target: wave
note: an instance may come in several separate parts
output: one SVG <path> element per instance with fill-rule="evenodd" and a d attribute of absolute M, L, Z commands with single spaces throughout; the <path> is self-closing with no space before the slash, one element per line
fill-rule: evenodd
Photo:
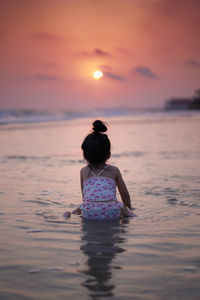
<path fill-rule="evenodd" d="M 97 109 L 85 111 L 78 111 L 56 110 L 28 110 L 24 109 L 20 110 L 0 110 L 0 125 L 7 124 L 12 124 L 35 123 L 48 122 L 59 121 L 63 121 L 76 119 L 83 118 L 94 117 L 94 118 L 99 116 L 104 117 L 126 116 L 127 115 L 138 115 L 155 112 L 162 111 L 157 109 L 143 110 L 139 110 L 127 108 L 114 108 L 112 109 Z"/>
<path fill-rule="evenodd" d="M 65 111 L 58 111 L 38 110 L 3 110 L 1 111 L 0 112 L 0 124 L 6 124 L 27 123 L 31 123 L 46 122 L 59 121 L 70 120 L 76 118 L 82 117 L 82 113 Z"/>
<path fill-rule="evenodd" d="M 127 116 L 134 117 L 136 122 L 140 121 L 144 122 L 144 120 L 147 122 L 161 121 L 163 122 L 165 118 L 169 118 L 176 119 L 177 116 L 182 117 L 191 117 L 195 115 L 199 116 L 198 111 L 193 112 L 189 111 L 166 111 L 161 108 L 138 109 L 132 108 L 126 108 L 120 107 L 122 108 L 98 109 L 91 110 L 85 111 L 78 111 L 56 110 L 30 110 L 25 109 L 19 110 L 0 110 L 0 125 L 9 124 L 17 124 L 40 123 L 62 121 L 67 121 L 77 119 L 107 117 L 105 118 L 114 117 L 125 117 Z"/>

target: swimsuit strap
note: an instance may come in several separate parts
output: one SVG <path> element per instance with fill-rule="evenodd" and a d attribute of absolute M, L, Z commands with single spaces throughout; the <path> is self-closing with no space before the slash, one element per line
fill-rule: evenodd
<path fill-rule="evenodd" d="M 100 174 L 102 174 L 107 167 L 107 164 L 106 166 L 95 176 L 100 176 Z"/>
<path fill-rule="evenodd" d="M 107 165 L 97 174 L 95 174 L 89 167 L 90 172 L 88 176 L 89 176 L 91 172 L 93 175 L 94 176 L 100 176 L 108 166 Z"/>
<path fill-rule="evenodd" d="M 90 167 L 88 166 L 89 169 L 89 173 L 87 177 L 88 179 L 91 173 L 92 175 L 95 176 L 97 175 L 92 171 Z"/>
<path fill-rule="evenodd" d="M 95 176 L 97 175 L 91 170 L 90 169 L 90 173 L 91 173 Z"/>

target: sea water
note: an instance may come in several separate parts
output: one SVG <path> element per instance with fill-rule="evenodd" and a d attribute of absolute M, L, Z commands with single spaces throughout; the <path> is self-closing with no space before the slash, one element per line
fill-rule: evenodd
<path fill-rule="evenodd" d="M 139 300 L 174 299 L 199 299 L 200 291 L 200 133 L 200 113 L 166 113 L 108 116 L 103 118 L 108 124 L 108 132 L 112 145 L 112 155 L 109 162 L 119 167 L 129 190 L 134 211 L 139 217 L 107 222 L 97 222 L 85 221 L 78 215 L 66 220 L 61 215 L 67 210 L 73 210 L 81 201 L 79 170 L 85 165 L 80 148 L 83 139 L 90 131 L 93 117 L 81 118 L 77 117 L 73 120 L 16 124 L 9 121 L 0 126 L 0 293 L 0 299 L 105 299 L 135 299 Z"/>

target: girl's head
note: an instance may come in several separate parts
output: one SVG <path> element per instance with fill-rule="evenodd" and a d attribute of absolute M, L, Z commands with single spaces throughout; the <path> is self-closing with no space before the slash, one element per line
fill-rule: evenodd
<path fill-rule="evenodd" d="M 97 165 L 105 163 L 109 158 L 110 156 L 110 147 L 111 149 L 110 141 L 106 134 L 102 133 L 107 131 L 107 128 L 103 122 L 99 120 L 96 120 L 93 124 L 92 133 L 87 136 L 84 140 L 81 147 L 83 151 L 83 155 L 89 164 L 93 165 Z"/>

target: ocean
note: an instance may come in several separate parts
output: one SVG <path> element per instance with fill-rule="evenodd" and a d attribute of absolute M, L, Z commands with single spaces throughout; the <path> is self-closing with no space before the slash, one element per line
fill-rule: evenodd
<path fill-rule="evenodd" d="M 18 300 L 49 299 L 120 299 L 149 300 L 195 300 L 200 299 L 200 201 L 200 113 L 191 111 L 179 112 L 165 112 L 161 110 L 136 111 L 121 109 L 82 112 L 46 111 L 0 111 L 0 118 L 0 240 L 0 299 Z M 100 222 L 85 221 L 79 216 L 74 215 L 69 219 L 63 219 L 62 214 L 67 210 L 73 210 L 81 201 L 80 180 L 79 175 L 80 169 L 85 165 L 80 146 L 85 136 L 90 132 L 92 122 L 98 118 L 103 119 L 108 125 L 108 133 L 112 146 L 112 155 L 108 163 L 115 165 L 120 169 L 131 196 L 132 205 L 138 218 L 124 218 L 118 221 Z"/>

